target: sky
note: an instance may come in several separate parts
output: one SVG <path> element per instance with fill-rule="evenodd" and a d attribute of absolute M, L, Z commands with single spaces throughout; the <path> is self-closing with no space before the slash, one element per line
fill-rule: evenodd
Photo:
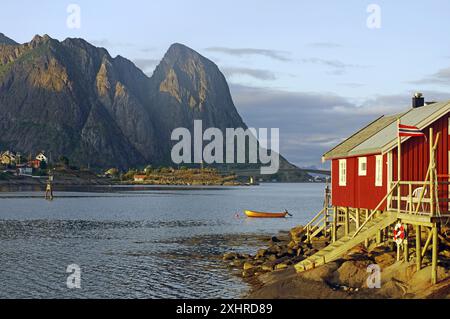
<path fill-rule="evenodd" d="M 61 41 L 68 37 L 81 37 L 98 46 L 107 48 L 111 55 L 121 55 L 133 61 L 149 76 L 172 42 L 183 43 L 215 62 L 227 78 L 236 107 L 248 125 L 257 128 L 280 128 L 280 151 L 288 160 L 302 167 L 323 167 L 321 155 L 355 131 L 384 114 L 409 109 L 413 93 L 419 91 L 424 93 L 426 100 L 450 100 L 450 2 L 445 0 L 413 1 L 380 1 L 348 0 L 344 1 L 254 0 L 227 1 L 181 0 L 126 1 L 102 0 L 91 1 L 31 0 L 2 2 L 0 14 L 0 32 L 20 43 L 27 42 L 36 34 L 46 34 Z M 67 23 L 71 3 L 80 7 L 80 28 L 70 28 Z"/>

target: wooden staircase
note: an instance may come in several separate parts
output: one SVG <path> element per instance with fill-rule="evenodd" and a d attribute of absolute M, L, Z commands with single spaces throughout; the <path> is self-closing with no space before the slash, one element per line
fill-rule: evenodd
<path fill-rule="evenodd" d="M 363 242 L 367 239 L 376 235 L 378 232 L 396 222 L 397 218 L 396 212 L 386 211 L 375 217 L 375 216 L 368 221 L 353 235 L 344 236 L 338 240 L 319 251 L 315 254 L 296 264 L 295 268 L 297 272 L 302 272 L 335 260 L 337 259 L 354 247 Z"/>
<path fill-rule="evenodd" d="M 331 232 L 332 228 L 332 223 L 330 222 L 330 218 L 333 214 L 333 208 L 326 206 L 319 213 L 313 217 L 309 223 L 305 225 L 303 229 L 302 234 L 306 235 L 306 242 L 311 242 L 311 240 L 320 234 L 327 236 Z"/>

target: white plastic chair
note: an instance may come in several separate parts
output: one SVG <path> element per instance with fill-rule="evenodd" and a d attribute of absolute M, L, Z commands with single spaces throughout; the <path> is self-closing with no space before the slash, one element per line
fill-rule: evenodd
<path fill-rule="evenodd" d="M 419 202 L 420 196 L 421 198 L 423 191 L 424 193 L 422 199 L 426 197 L 427 193 L 427 189 L 423 187 L 417 187 L 417 188 L 413 190 L 412 197 L 412 210 L 414 213 L 417 207 L 414 206 L 414 204 L 418 204 Z M 410 202 L 408 199 L 407 206 L 407 211 L 409 211 Z M 424 204 L 422 201 L 421 206 L 423 212 L 424 210 Z"/>

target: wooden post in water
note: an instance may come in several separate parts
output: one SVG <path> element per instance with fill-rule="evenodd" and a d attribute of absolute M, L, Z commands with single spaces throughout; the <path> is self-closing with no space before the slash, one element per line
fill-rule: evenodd
<path fill-rule="evenodd" d="M 416 265 L 417 271 L 420 271 L 421 267 L 421 227 L 422 226 L 418 225 L 416 227 Z"/>
<path fill-rule="evenodd" d="M 46 186 L 45 199 L 48 200 L 53 200 L 53 190 L 52 186 L 53 176 L 51 175 L 49 175 L 48 180 Z"/>

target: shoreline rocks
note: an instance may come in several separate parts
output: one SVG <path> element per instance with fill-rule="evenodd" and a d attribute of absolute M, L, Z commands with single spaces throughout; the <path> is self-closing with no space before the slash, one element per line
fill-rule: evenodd
<path fill-rule="evenodd" d="M 441 241 L 439 274 L 442 283 L 435 286 L 431 285 L 431 266 L 426 263 L 430 256 L 425 255 L 423 268 L 417 273 L 414 258 L 410 258 L 408 262 L 396 262 L 396 252 L 389 243 L 378 245 L 374 242 L 367 248 L 362 244 L 355 247 L 339 259 L 316 268 L 299 274 L 295 272 L 294 265 L 315 253 L 329 244 L 329 239 L 322 237 L 314 238 L 311 243 L 305 243 L 305 238 L 302 232 L 303 227 L 298 226 L 285 233 L 266 239 L 267 247 L 259 248 L 253 255 L 230 252 L 224 254 L 223 259 L 233 271 L 253 287 L 246 297 L 251 298 L 418 298 L 424 298 L 435 296 L 450 298 L 450 257 L 450 245 L 445 241 Z M 368 268 L 372 264 L 377 264 L 382 269 L 382 285 L 380 289 L 371 289 L 367 288 Z M 410 281 L 417 284 L 410 285 Z"/>

